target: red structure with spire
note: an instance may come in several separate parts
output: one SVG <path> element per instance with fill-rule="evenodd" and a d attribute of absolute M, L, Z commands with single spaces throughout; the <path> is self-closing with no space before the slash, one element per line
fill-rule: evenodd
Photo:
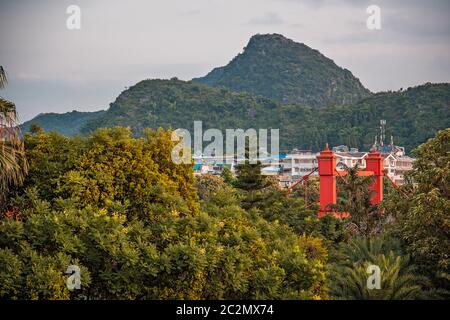
<path fill-rule="evenodd" d="M 331 205 L 336 203 L 337 194 L 336 187 L 336 178 L 337 176 L 341 177 L 346 175 L 346 171 L 338 171 L 336 168 L 336 157 L 333 151 L 329 150 L 328 144 L 326 144 L 325 149 L 317 156 L 318 164 L 318 169 L 320 181 L 320 196 L 319 200 L 320 208 L 318 214 L 319 218 L 330 212 L 341 217 L 348 215 L 348 213 L 340 213 L 334 212 L 328 207 Z M 357 175 L 364 176 L 374 176 L 374 181 L 370 188 L 373 191 L 371 199 L 372 205 L 376 205 L 383 200 L 383 189 L 384 161 L 382 155 L 373 148 L 366 158 L 366 170 L 360 170 Z"/>
<path fill-rule="evenodd" d="M 329 151 L 328 144 L 326 144 L 325 149 L 321 151 L 319 156 L 317 156 L 318 162 L 318 168 L 320 180 L 320 196 L 319 200 L 320 206 L 318 216 L 321 217 L 331 210 L 327 209 L 330 204 L 335 204 L 337 196 L 336 189 L 336 157 L 333 151 Z"/>
<path fill-rule="evenodd" d="M 384 160 L 382 156 L 379 152 L 374 149 L 372 149 L 365 159 L 366 163 L 366 171 L 371 172 L 374 176 L 374 182 L 371 186 L 372 194 L 371 199 L 372 205 L 376 205 L 383 200 L 383 190 Z"/>
<path fill-rule="evenodd" d="M 327 143 L 324 150 L 317 156 L 318 163 L 318 167 L 313 170 L 308 174 L 287 189 L 290 193 L 295 186 L 303 182 L 307 182 L 308 177 L 317 170 L 320 178 L 320 191 L 319 204 L 320 206 L 318 214 L 319 218 L 329 213 L 341 218 L 349 215 L 349 213 L 343 212 L 345 213 L 334 212 L 330 207 L 330 205 L 336 204 L 337 196 L 336 181 L 336 177 L 342 177 L 346 175 L 347 171 L 341 171 L 336 169 L 336 156 L 333 151 L 329 149 L 328 143 Z M 360 170 L 358 173 L 359 176 L 374 176 L 374 181 L 370 187 L 369 187 L 372 192 L 371 201 L 372 205 L 376 205 L 383 200 L 383 187 L 384 165 L 384 160 L 380 152 L 373 148 L 365 159 L 366 163 L 366 170 Z M 396 187 L 397 187 L 393 181 L 390 182 Z"/>

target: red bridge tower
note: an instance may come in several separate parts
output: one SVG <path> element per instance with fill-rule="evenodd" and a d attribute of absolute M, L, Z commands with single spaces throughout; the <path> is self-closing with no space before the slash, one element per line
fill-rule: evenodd
<path fill-rule="evenodd" d="M 326 144 L 325 149 L 317 156 L 318 164 L 318 169 L 320 180 L 320 200 L 319 198 L 320 207 L 318 215 L 320 217 L 324 216 L 327 212 L 333 212 L 329 207 L 329 205 L 336 204 L 336 176 L 346 176 L 346 171 L 338 171 L 336 168 L 336 157 L 333 151 L 329 150 L 328 144 Z M 366 170 L 362 170 L 357 173 L 361 176 L 374 176 L 374 181 L 370 188 L 373 191 L 371 199 L 372 204 L 376 205 L 383 200 L 383 179 L 384 159 L 380 153 L 374 149 L 372 149 L 366 158 Z M 348 215 L 348 213 L 333 213 L 338 216 Z"/>

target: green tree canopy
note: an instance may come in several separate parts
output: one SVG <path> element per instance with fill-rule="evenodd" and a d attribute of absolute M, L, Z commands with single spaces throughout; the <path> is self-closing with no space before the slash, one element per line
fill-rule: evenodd
<path fill-rule="evenodd" d="M 438 288 L 450 290 L 450 258 L 449 254 L 450 242 L 450 219 L 449 215 L 450 201 L 450 128 L 438 132 L 435 137 L 418 147 L 414 152 L 416 159 L 414 163 L 414 169 L 410 174 L 413 184 L 402 187 L 399 194 L 393 193 L 386 201 L 386 211 L 390 211 L 395 214 L 397 220 L 394 226 L 394 234 L 402 239 L 406 246 L 407 251 L 425 274 L 431 276 Z"/>
<path fill-rule="evenodd" d="M 46 134 L 38 130 L 26 137 L 31 166 L 30 175 L 24 189 L 20 190 L 18 196 L 10 200 L 20 211 L 20 216 L 0 218 L 0 294 L 2 298 L 15 299 L 285 299 L 319 299 L 328 297 L 325 285 L 327 251 L 318 237 L 296 234 L 287 225 L 264 219 L 257 210 L 243 210 L 236 191 L 221 181 L 199 202 L 191 165 L 176 166 L 170 161 L 171 141 L 170 131 L 147 132 L 144 138 L 133 138 L 126 128 L 98 129 L 86 138 L 65 138 L 53 133 Z M 71 263 L 81 268 L 82 284 L 81 290 L 69 291 L 65 282 L 68 276 L 65 272 Z M 42 190 L 45 178 L 52 185 Z"/>

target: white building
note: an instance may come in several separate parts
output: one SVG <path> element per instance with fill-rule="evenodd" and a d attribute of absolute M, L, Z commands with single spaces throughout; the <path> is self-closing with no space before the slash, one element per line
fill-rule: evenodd
<path fill-rule="evenodd" d="M 234 156 L 227 156 L 229 155 L 221 156 L 215 156 L 193 155 L 194 167 L 194 174 L 207 174 L 220 175 L 225 167 L 228 167 L 233 172 L 236 164 L 234 160 Z"/>
<path fill-rule="evenodd" d="M 368 152 L 360 152 L 355 149 L 354 150 L 347 152 L 335 152 L 336 158 L 336 166 L 338 170 L 343 170 L 347 167 L 354 167 L 357 165 L 362 169 L 366 168 L 365 157 L 367 156 Z"/>
<path fill-rule="evenodd" d="M 288 175 L 294 178 L 301 177 L 309 173 L 314 170 L 317 166 L 317 153 L 314 153 L 309 150 L 300 150 L 294 149 L 292 153 L 287 155 L 285 159 L 283 159 L 283 172 L 282 170 L 283 175 Z M 315 172 L 314 175 L 318 175 Z"/>
<path fill-rule="evenodd" d="M 312 171 L 318 166 L 317 161 L 317 157 L 320 153 L 314 153 L 309 150 L 300 150 L 294 149 L 291 154 L 287 155 L 282 164 L 282 175 L 285 177 L 290 177 L 290 181 L 283 179 L 283 185 L 288 185 L 298 180 Z M 408 171 L 412 170 L 414 159 L 405 155 L 404 148 L 391 145 L 387 153 L 381 152 L 384 159 L 384 168 L 388 176 L 398 185 L 404 184 L 404 174 Z M 367 167 L 365 159 L 369 152 L 360 152 L 354 148 L 349 149 L 345 146 L 339 146 L 332 149 L 336 156 L 336 166 L 337 170 L 343 170 L 347 167 L 353 167 L 357 165 L 363 170 Z M 315 171 L 312 175 L 319 175 Z"/>
<path fill-rule="evenodd" d="M 391 154 L 384 154 L 384 167 L 388 175 L 397 185 L 401 185 L 405 183 L 404 177 L 405 173 L 413 169 L 413 163 L 416 159 L 404 155 L 398 156 Z"/>
<path fill-rule="evenodd" d="M 236 168 L 239 164 L 243 164 L 248 159 L 242 158 L 237 158 L 233 155 L 215 156 L 195 155 L 193 156 L 194 166 L 194 174 L 205 174 L 220 175 L 225 167 L 229 168 L 233 174 L 236 170 Z M 281 170 L 282 164 L 278 157 L 270 157 L 268 156 L 257 159 L 262 165 L 261 173 L 264 175 L 279 175 Z"/>

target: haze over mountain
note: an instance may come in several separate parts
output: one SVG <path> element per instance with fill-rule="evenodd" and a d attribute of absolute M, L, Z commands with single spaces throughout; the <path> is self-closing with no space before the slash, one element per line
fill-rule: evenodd
<path fill-rule="evenodd" d="M 338 66 L 330 59 L 326 57 L 318 51 L 311 48 L 302 43 L 297 43 L 278 34 L 259 34 L 252 37 L 242 53 L 237 55 L 228 65 L 214 69 L 204 77 L 193 79 L 193 81 L 213 86 L 221 86 L 234 91 L 247 92 L 276 100 L 283 103 L 296 103 L 316 107 L 343 104 L 351 104 L 371 94 L 351 72 Z"/>

